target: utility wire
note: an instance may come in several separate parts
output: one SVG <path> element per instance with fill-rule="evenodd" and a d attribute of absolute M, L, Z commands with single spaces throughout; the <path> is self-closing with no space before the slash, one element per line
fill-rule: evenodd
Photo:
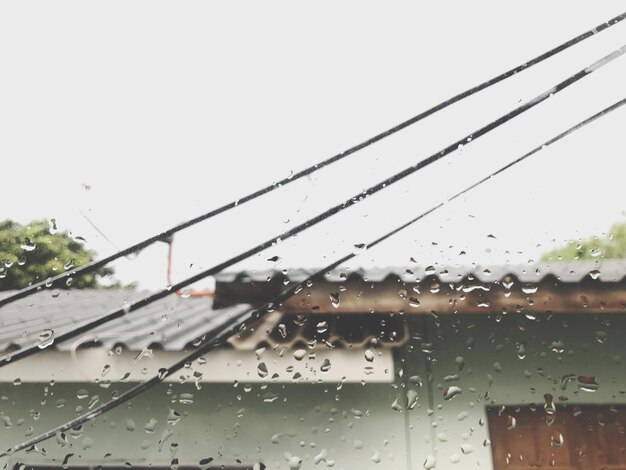
<path fill-rule="evenodd" d="M 321 278 L 329 271 L 355 257 L 357 253 L 350 253 L 311 275 L 299 284 L 295 284 L 281 293 L 265 306 L 233 316 L 228 322 L 215 328 L 207 333 L 205 341 L 195 350 L 168 368 L 163 368 L 159 370 L 158 374 L 146 382 L 135 385 L 115 398 L 84 414 L 37 436 L 12 447 L 0 455 L 1 458 L 22 450 L 27 449 L 56 435 L 77 427 L 89 421 L 143 393 L 165 380 L 165 378 L 183 368 L 205 354 L 219 347 L 231 336 L 236 334 L 246 328 L 246 321 L 255 321 L 281 305 L 285 301 L 302 290 L 304 286 Z M 366 245 L 365 250 L 372 248 L 450 202 L 466 193 L 563 138 L 626 104 L 626 97 L 552 138 L 480 180 L 412 219 Z"/>
<path fill-rule="evenodd" d="M 480 84 L 466 90 L 403 122 L 366 140 L 342 152 L 250 194 L 178 225 L 100 260 L 91 262 L 85 265 L 31 285 L 16 292 L 0 300 L 0 307 L 32 294 L 46 287 L 53 287 L 64 283 L 68 277 L 74 277 L 93 272 L 119 258 L 141 250 L 146 247 L 158 241 L 166 241 L 174 234 L 182 230 L 227 211 L 297 180 L 363 149 L 461 100 L 529 68 L 626 19 L 625 12 L 577 36 L 534 58 Z"/>
<path fill-rule="evenodd" d="M 226 261 L 205 270 L 178 283 L 144 297 L 122 308 L 116 309 L 55 336 L 55 341 L 60 342 L 65 341 L 141 308 L 182 289 L 187 286 L 204 278 L 218 273 L 225 269 L 305 230 L 354 205 L 366 198 L 388 187 L 406 177 L 443 158 L 457 149 L 461 144 L 467 145 L 496 128 L 535 106 L 581 79 L 626 53 L 626 44 L 618 49 L 506 114 L 466 136 L 449 145 L 440 151 L 367 189 L 355 195 L 349 199 L 302 223 Z M 32 355 L 42 351 L 39 344 L 35 343 L 0 357 L 0 368 L 8 364 Z"/>

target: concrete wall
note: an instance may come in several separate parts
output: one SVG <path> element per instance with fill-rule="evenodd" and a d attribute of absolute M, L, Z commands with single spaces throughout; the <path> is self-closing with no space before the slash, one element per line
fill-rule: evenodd
<path fill-rule="evenodd" d="M 545 392 L 554 395 L 557 408 L 564 406 L 556 397 L 567 396 L 567 405 L 591 403 L 626 403 L 626 376 L 623 361 L 626 357 L 626 317 L 614 315 L 578 315 L 531 318 L 516 313 L 502 316 L 474 315 L 410 317 L 412 340 L 395 355 L 395 382 L 387 384 L 331 383 L 303 384 L 202 384 L 199 391 L 194 384 L 166 383 L 65 437 L 67 442 L 52 439 L 40 445 L 41 452 L 20 453 L 1 463 L 61 461 L 70 453 L 69 463 L 90 462 L 170 463 L 175 456 L 181 464 L 194 464 L 210 456 L 216 465 L 263 461 L 270 468 L 290 468 L 289 455 L 302 460 L 301 468 L 371 469 L 380 468 L 422 468 L 436 463 L 436 468 L 491 468 L 490 438 L 485 411 L 489 405 L 542 404 Z M 23 440 L 28 433 L 36 434 L 76 415 L 78 409 L 85 410 L 94 395 L 102 402 L 130 385 L 118 382 L 107 389 L 94 385 L 66 383 L 14 385 L 0 383 L 0 444 L 3 449 Z M 599 386 L 596 392 L 583 391 L 574 381 L 562 388 L 561 377 L 568 374 L 595 376 Z M 447 387 L 459 387 L 461 393 L 448 400 L 443 397 Z"/>

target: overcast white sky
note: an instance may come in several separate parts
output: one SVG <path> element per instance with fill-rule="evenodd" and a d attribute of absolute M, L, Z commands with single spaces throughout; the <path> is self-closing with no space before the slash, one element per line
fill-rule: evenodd
<path fill-rule="evenodd" d="M 86 222 L 83 213 L 119 247 L 124 247 L 339 152 L 467 88 L 535 56 L 626 10 L 625 2 L 575 2 L 569 1 L 516 2 L 283 2 L 4 2 L 0 8 L 0 188 L 0 219 L 12 218 L 24 223 L 36 218 L 57 218 L 59 227 L 86 238 L 88 246 L 104 256 L 116 249 Z M 421 221 L 405 233 L 358 258 L 352 266 L 405 266 L 413 256 L 420 264 L 525 263 L 567 240 L 606 232 L 613 223 L 626 219 L 623 140 L 626 109 L 620 109 Z M 178 235 L 174 244 L 175 277 L 177 281 L 270 237 L 443 148 L 626 43 L 626 24 L 620 24 L 547 61 L 305 179 Z M 489 135 L 294 239 L 231 269 L 322 266 L 357 243 L 367 242 L 580 120 L 626 96 L 626 57 L 621 58 Z M 118 279 L 152 289 L 165 286 L 166 247 L 161 243 L 115 265 Z M 266 260 L 275 254 L 282 258 L 277 264 Z"/>

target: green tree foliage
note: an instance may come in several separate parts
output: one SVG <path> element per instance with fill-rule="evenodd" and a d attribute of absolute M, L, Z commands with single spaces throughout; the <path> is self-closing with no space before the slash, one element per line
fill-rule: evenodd
<path fill-rule="evenodd" d="M 607 236 L 603 238 L 595 237 L 586 240 L 572 241 L 562 248 L 549 252 L 542 256 L 542 260 L 561 260 L 595 259 L 602 258 L 607 259 L 626 258 L 626 223 L 619 223 L 612 226 Z"/>
<path fill-rule="evenodd" d="M 56 223 L 53 218 L 50 222 L 43 220 L 34 221 L 25 226 L 10 220 L 0 221 L 0 291 L 5 290 L 19 289 L 39 281 L 44 280 L 85 264 L 93 260 L 96 253 L 85 248 L 80 237 L 72 237 L 66 232 L 59 232 L 56 227 Z M 58 286 L 77 288 L 94 288 L 103 287 L 100 281 L 104 278 L 111 278 L 114 272 L 112 268 L 104 267 L 92 273 L 77 277 L 73 279 L 70 286 Z M 119 282 L 111 282 L 105 287 L 120 287 Z"/>

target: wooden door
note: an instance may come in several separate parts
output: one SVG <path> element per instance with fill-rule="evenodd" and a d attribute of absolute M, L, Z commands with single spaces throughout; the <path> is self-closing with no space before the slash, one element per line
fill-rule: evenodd
<path fill-rule="evenodd" d="M 487 414 L 495 470 L 528 470 L 540 468 L 549 468 L 557 470 L 626 470 L 626 406 L 595 405 L 589 406 L 558 406 L 555 411 L 542 405 L 535 406 L 488 407 Z"/>

